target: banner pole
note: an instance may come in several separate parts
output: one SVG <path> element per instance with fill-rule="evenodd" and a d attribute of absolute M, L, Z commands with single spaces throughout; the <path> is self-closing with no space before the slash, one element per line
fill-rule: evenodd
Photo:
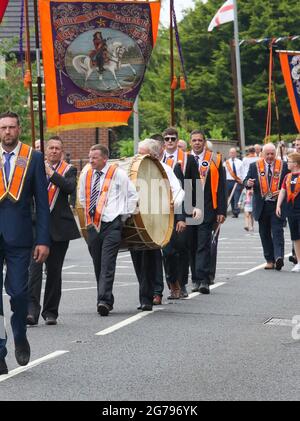
<path fill-rule="evenodd" d="M 170 85 L 171 87 L 173 81 L 174 75 L 174 51 L 173 30 L 173 14 L 174 0 L 170 0 Z M 171 92 L 171 107 L 170 111 L 171 111 L 170 116 L 171 126 L 175 125 L 175 95 L 175 89 L 172 89 L 172 87 L 170 88 Z"/>
<path fill-rule="evenodd" d="M 42 94 L 42 86 L 41 61 L 41 55 L 39 39 L 38 15 L 37 1 L 38 0 L 34 0 L 34 11 L 35 33 L 36 56 L 37 76 L 37 80 L 38 102 L 39 125 L 41 151 L 44 155 L 44 126 L 43 117 Z"/>
<path fill-rule="evenodd" d="M 235 49 L 236 58 L 237 80 L 237 84 L 239 113 L 240 133 L 240 139 L 241 151 L 244 155 L 245 149 L 245 130 L 244 125 L 243 104 L 242 89 L 241 66 L 240 59 L 239 40 L 238 17 L 237 8 L 237 4 L 236 0 L 233 0 L 234 8 L 234 27 Z"/>
<path fill-rule="evenodd" d="M 35 148 L 35 130 L 34 119 L 33 100 L 32 79 L 31 59 L 30 42 L 29 21 L 28 4 L 28 0 L 24 0 L 25 21 L 26 35 L 26 57 L 27 71 L 29 76 L 29 80 L 27 81 L 29 90 L 30 111 L 31 123 L 32 145 L 33 148 Z"/>

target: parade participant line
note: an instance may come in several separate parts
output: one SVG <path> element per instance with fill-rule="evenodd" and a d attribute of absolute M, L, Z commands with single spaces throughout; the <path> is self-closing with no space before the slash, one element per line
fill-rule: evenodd
<path fill-rule="evenodd" d="M 257 266 L 253 268 L 246 271 L 240 273 L 235 276 L 244 276 L 253 272 L 260 269 L 265 267 L 266 263 L 265 261 L 264 263 Z M 292 255 L 291 254 L 291 253 L 288 254 L 284 256 L 286 258 Z"/>
<path fill-rule="evenodd" d="M 152 311 L 145 311 L 135 315 L 116 324 L 108 328 L 98 332 L 94 335 L 99 336 L 103 336 L 114 332 L 141 319 L 151 314 L 153 314 L 157 311 L 164 310 L 164 308 L 163 307 L 159 307 Z"/>
<path fill-rule="evenodd" d="M 33 361 L 28 364 L 27 366 L 19 367 L 10 371 L 9 372 L 9 373 L 0 377 L 0 382 L 2 382 L 21 373 L 26 371 L 43 363 L 47 361 L 60 356 L 64 354 L 70 352 L 68 351 L 63 350 L 61 351 L 56 351 L 52 353 Z"/>

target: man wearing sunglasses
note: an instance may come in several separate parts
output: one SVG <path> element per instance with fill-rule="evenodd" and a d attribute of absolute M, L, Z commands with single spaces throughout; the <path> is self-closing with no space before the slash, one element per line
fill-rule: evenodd
<path fill-rule="evenodd" d="M 188 294 L 186 288 L 188 281 L 189 262 L 190 226 L 187 230 L 187 218 L 192 216 L 193 220 L 200 220 L 201 212 L 196 206 L 197 200 L 197 183 L 199 186 L 199 174 L 197 165 L 194 159 L 180 148 L 178 148 L 178 133 L 175 128 L 170 127 L 165 130 L 163 134 L 165 150 L 162 162 L 171 167 L 180 181 L 185 192 L 185 197 L 184 210 L 181 215 L 176 215 L 172 237 L 168 245 L 164 248 L 163 252 L 166 280 L 170 288 L 171 292 L 169 299 L 187 298 Z"/>

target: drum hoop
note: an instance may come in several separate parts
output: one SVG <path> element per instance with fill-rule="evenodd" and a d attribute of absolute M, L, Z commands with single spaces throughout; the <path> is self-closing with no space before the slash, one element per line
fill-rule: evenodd
<path fill-rule="evenodd" d="M 128 174 L 130 179 L 136 186 L 137 179 L 138 169 L 141 163 L 144 159 L 148 158 L 154 162 L 160 170 L 162 174 L 163 178 L 169 181 L 168 177 L 164 169 L 159 160 L 148 154 L 146 155 L 138 155 L 134 157 L 130 166 L 129 165 Z M 149 235 L 146 229 L 140 213 L 133 215 L 133 222 L 138 234 L 142 241 L 155 244 Z M 159 247 L 163 247 L 169 243 L 173 231 L 174 221 L 174 207 L 170 206 L 171 211 L 169 215 L 169 225 L 166 233 L 165 238 L 162 243 L 157 246 Z M 172 203 L 172 192 L 170 188 L 170 198 Z M 141 234 L 140 230 L 144 230 Z"/>

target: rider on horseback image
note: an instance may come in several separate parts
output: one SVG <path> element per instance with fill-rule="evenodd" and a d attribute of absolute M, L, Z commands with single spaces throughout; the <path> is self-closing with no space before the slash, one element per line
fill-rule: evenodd
<path fill-rule="evenodd" d="M 108 51 L 107 42 L 102 36 L 102 32 L 98 31 L 94 33 L 93 38 L 93 42 L 95 49 L 90 52 L 89 55 L 92 61 L 93 65 L 98 67 L 98 70 L 101 75 L 104 71 L 104 65 L 108 58 Z"/>

